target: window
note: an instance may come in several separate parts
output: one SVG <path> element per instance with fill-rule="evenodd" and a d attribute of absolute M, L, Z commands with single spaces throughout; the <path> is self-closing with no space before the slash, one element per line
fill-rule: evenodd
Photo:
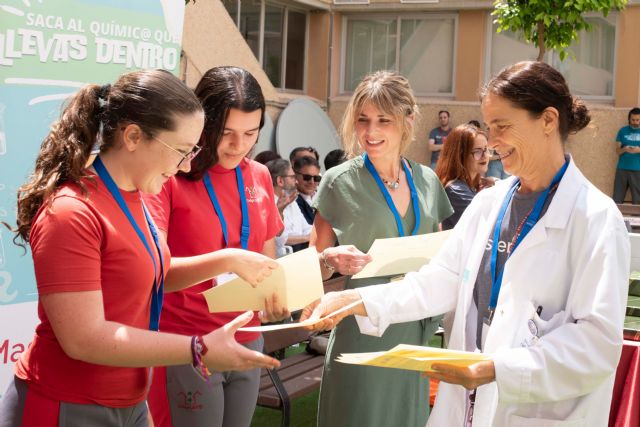
<path fill-rule="evenodd" d="M 394 70 L 408 78 L 415 92 L 421 95 L 451 95 L 453 91 L 453 76 L 455 51 L 456 15 L 394 16 L 386 16 L 374 17 L 370 15 L 365 17 L 346 17 L 343 79 L 343 91 L 349 92 L 354 90 L 357 85 L 366 74 L 379 70 Z"/>
<path fill-rule="evenodd" d="M 598 99 L 611 99 L 613 95 L 616 36 L 616 14 L 612 13 L 606 17 L 600 16 L 587 16 L 587 20 L 592 26 L 591 32 L 581 31 L 579 35 L 579 41 L 574 43 L 569 49 L 569 56 L 563 61 L 559 60 L 559 55 L 555 52 L 546 52 L 545 60 L 561 72 L 567 81 L 572 92 L 585 98 Z M 505 66 L 523 60 L 536 60 L 538 53 L 538 49 L 524 41 L 521 34 L 510 32 L 497 33 L 495 24 L 491 36 L 490 68 L 487 78 L 496 74 Z"/>
<path fill-rule="evenodd" d="M 226 9 L 272 83 L 276 87 L 282 89 L 303 90 L 306 52 L 307 12 L 298 10 L 277 3 L 263 0 L 223 0 Z"/>

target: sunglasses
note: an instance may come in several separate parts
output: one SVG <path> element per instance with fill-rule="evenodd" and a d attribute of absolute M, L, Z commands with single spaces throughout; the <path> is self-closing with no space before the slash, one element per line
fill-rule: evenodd
<path fill-rule="evenodd" d="M 183 151 L 178 150 L 162 140 L 157 137 L 151 137 L 162 144 L 166 147 L 180 155 L 182 157 L 175 168 L 179 169 L 184 162 L 190 162 L 199 154 L 202 149 L 202 147 L 196 144 L 191 151 L 187 153 L 181 152 Z"/>
<path fill-rule="evenodd" d="M 295 173 L 299 175 L 300 175 L 304 181 L 308 182 L 312 180 L 316 183 L 319 183 L 321 180 L 321 175 L 316 175 L 304 174 L 297 172 Z"/>
<path fill-rule="evenodd" d="M 484 157 L 486 156 L 490 157 L 494 155 L 495 151 L 487 148 L 481 149 L 477 148 L 479 149 L 473 149 L 471 152 L 475 160 L 480 160 Z"/>

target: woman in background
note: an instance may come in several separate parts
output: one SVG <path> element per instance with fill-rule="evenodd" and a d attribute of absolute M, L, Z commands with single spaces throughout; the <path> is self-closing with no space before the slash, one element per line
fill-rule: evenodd
<path fill-rule="evenodd" d="M 453 228 L 478 191 L 486 186 L 489 181 L 483 177 L 487 170 L 490 155 L 487 145 L 487 136 L 477 127 L 471 124 L 464 124 L 458 126 L 451 131 L 441 152 L 439 161 L 436 169 L 436 173 L 446 192 L 454 211 L 453 215 L 443 221 L 442 226 L 443 230 L 448 230 Z"/>

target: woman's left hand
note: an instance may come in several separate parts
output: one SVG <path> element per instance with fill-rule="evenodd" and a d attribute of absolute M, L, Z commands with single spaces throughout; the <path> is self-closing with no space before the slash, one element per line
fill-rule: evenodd
<path fill-rule="evenodd" d="M 291 314 L 289 310 L 285 307 L 280 304 L 279 299 L 276 293 L 273 293 L 271 297 L 265 298 L 265 310 L 259 311 L 259 317 L 262 323 L 269 323 L 281 321 L 290 318 Z"/>
<path fill-rule="evenodd" d="M 422 374 L 423 377 L 428 377 L 449 383 L 463 386 L 467 389 L 472 390 L 482 385 L 495 381 L 495 367 L 493 361 L 490 360 L 486 361 L 478 362 L 467 367 L 460 367 L 444 363 L 437 363 L 431 366 L 434 370 Z"/>

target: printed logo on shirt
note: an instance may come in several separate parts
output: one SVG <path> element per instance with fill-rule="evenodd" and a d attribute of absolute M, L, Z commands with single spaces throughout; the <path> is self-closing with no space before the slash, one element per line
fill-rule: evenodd
<path fill-rule="evenodd" d="M 246 196 L 247 200 L 247 202 L 251 203 L 255 203 L 259 201 L 258 198 L 258 194 L 257 189 L 253 186 L 246 186 L 245 189 Z"/>
<path fill-rule="evenodd" d="M 511 242 L 499 241 L 497 251 L 501 253 L 510 253 L 512 249 L 512 244 Z M 493 241 L 490 237 L 490 239 L 488 239 L 485 251 L 491 251 L 493 246 Z"/>
<path fill-rule="evenodd" d="M 640 133 L 631 133 L 626 135 L 625 134 L 624 138 L 626 141 L 633 142 L 640 142 Z"/>
<path fill-rule="evenodd" d="M 182 399 L 182 402 L 178 404 L 178 408 L 182 409 L 193 410 L 199 410 L 203 408 L 203 405 L 197 402 L 197 397 L 202 394 L 198 391 L 192 392 L 190 391 L 186 393 L 182 392 L 178 392 L 178 397 Z"/>

